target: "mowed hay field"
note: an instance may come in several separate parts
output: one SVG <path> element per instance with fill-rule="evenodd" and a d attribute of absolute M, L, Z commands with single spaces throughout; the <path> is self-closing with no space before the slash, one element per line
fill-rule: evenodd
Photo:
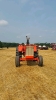
<path fill-rule="evenodd" d="M 0 100 L 56 100 L 56 51 L 52 51 L 51 49 L 47 50 L 39 50 L 39 54 L 43 56 L 44 64 L 44 66 L 42 67 L 37 66 L 39 65 L 30 64 L 32 65 L 27 65 L 26 62 L 22 62 L 20 67 L 15 67 L 15 57 L 16 49 L 14 48 L 5 49 L 7 48 L 3 49 L 0 49 Z"/>

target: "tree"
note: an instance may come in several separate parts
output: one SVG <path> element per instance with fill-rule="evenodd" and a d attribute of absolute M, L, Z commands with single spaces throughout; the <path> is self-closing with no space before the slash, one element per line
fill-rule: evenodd
<path fill-rule="evenodd" d="M 3 48 L 3 45 L 1 41 L 0 42 L 0 48 Z"/>

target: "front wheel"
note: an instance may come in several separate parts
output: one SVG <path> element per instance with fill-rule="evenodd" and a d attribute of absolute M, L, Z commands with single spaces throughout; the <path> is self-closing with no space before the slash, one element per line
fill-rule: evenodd
<path fill-rule="evenodd" d="M 43 58 L 40 54 L 40 56 L 38 56 L 38 65 L 42 67 L 43 65 Z"/>

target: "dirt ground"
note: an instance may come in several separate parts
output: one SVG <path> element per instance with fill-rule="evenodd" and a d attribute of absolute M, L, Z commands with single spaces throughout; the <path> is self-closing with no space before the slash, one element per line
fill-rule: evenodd
<path fill-rule="evenodd" d="M 43 56 L 44 64 L 44 66 L 42 67 L 37 66 L 39 65 L 35 65 L 33 64 L 27 65 L 26 62 L 20 63 L 23 64 L 19 67 L 15 67 L 15 50 L 17 49 L 13 48 L 5 49 L 7 48 L 3 49 L 4 50 L 0 49 L 0 100 L 56 100 L 56 51 L 52 51 L 51 49 L 47 50 L 39 50 L 39 54 Z"/>

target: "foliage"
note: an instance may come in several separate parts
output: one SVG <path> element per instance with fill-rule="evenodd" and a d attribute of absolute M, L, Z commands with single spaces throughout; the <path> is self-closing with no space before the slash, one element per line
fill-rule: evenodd
<path fill-rule="evenodd" d="M 0 48 L 3 48 L 3 44 L 0 40 Z"/>
<path fill-rule="evenodd" d="M 19 45 L 19 43 L 13 43 L 1 42 L 0 40 L 0 48 L 5 47 L 9 48 L 10 47 L 15 47 Z"/>
<path fill-rule="evenodd" d="M 2 42 L 0 40 L 0 48 L 7 47 L 7 48 L 12 47 L 16 47 L 20 44 L 18 43 L 14 43 Z M 44 45 L 49 46 L 47 47 L 51 47 L 51 44 L 49 43 L 34 43 L 34 44 L 43 46 Z M 24 45 L 24 43 L 20 43 L 23 45 Z"/>

